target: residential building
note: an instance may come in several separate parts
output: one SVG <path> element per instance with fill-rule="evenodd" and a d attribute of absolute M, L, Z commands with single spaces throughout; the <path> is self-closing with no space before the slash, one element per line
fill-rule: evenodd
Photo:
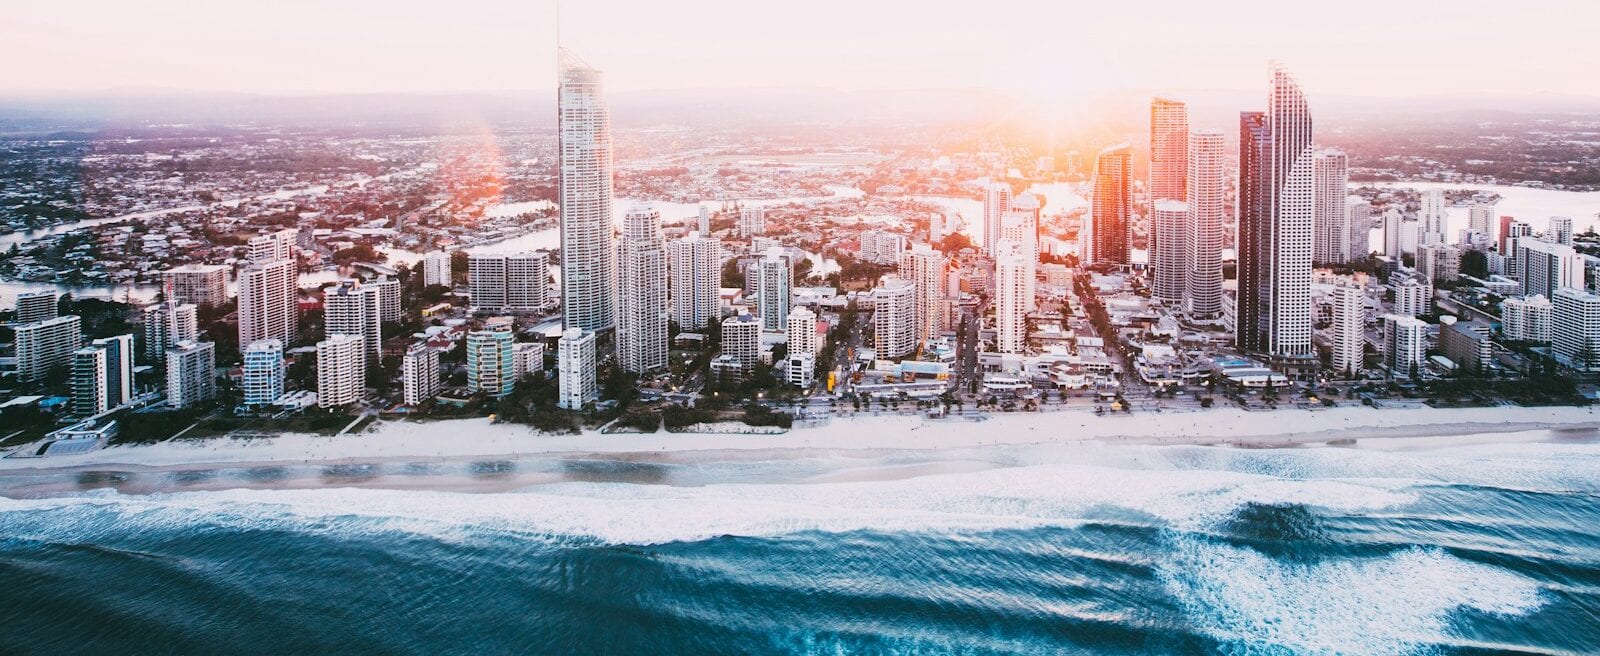
<path fill-rule="evenodd" d="M 601 73 L 564 49 L 559 50 L 560 86 L 558 92 L 558 203 L 560 214 L 563 327 L 592 331 L 609 331 L 615 326 L 616 282 L 613 200 L 613 154 L 610 112 L 604 99 Z"/>
<path fill-rule="evenodd" d="M 1313 249 L 1313 264 L 1344 264 L 1350 260 L 1350 227 L 1347 209 L 1348 193 L 1348 162 L 1346 154 L 1333 148 L 1315 152 L 1313 163 L 1313 222 L 1314 226 Z"/>
<path fill-rule="evenodd" d="M 626 212 L 618 257 L 621 289 L 617 321 L 616 344 L 619 363 L 625 370 L 641 374 L 661 370 L 667 367 L 669 321 L 666 253 L 659 212 L 649 207 L 636 207 Z"/>
<path fill-rule="evenodd" d="M 595 333 L 575 328 L 569 328 L 562 335 L 558 343 L 557 361 L 558 385 L 558 407 L 569 410 L 579 410 L 598 399 L 597 368 L 595 342 Z"/>
<path fill-rule="evenodd" d="M 1223 131 L 1211 129 L 1199 129 L 1190 132 L 1187 150 L 1188 159 L 1186 205 L 1188 211 L 1186 243 L 1185 309 L 1191 317 L 1204 320 L 1219 317 L 1222 313 L 1222 255 L 1225 217 L 1225 148 Z"/>
<path fill-rule="evenodd" d="M 401 297 L 401 285 L 398 279 L 384 275 L 375 280 L 370 280 L 363 284 L 377 288 L 379 303 L 379 317 L 381 322 L 390 323 L 400 322 L 402 316 Z"/>
<path fill-rule="evenodd" d="M 483 393 L 492 397 L 504 397 L 512 392 L 518 375 L 515 369 L 513 325 L 509 322 L 491 322 L 482 329 L 468 332 L 465 343 L 466 353 L 467 381 L 469 393 Z"/>
<path fill-rule="evenodd" d="M 670 263 L 672 316 L 681 331 L 703 331 L 720 312 L 719 292 L 722 261 L 721 241 L 693 232 L 686 237 L 669 243 L 667 252 Z"/>
<path fill-rule="evenodd" d="M 1498 238 L 1495 228 L 1496 205 L 1494 201 L 1476 202 L 1468 207 L 1468 229 L 1487 236 L 1492 242 Z"/>
<path fill-rule="evenodd" d="M 247 242 L 247 261 L 251 263 L 264 263 L 291 260 L 295 260 L 294 247 L 296 242 L 297 230 L 289 228 L 285 228 L 253 237 Z"/>
<path fill-rule="evenodd" d="M 541 311 L 549 302 L 549 254 L 542 252 L 525 252 L 516 254 L 471 254 L 468 259 L 468 280 L 473 306 L 481 310 L 524 313 Z"/>
<path fill-rule="evenodd" d="M 740 235 L 746 237 L 752 237 L 766 234 L 765 212 L 762 207 L 741 207 L 738 227 Z"/>
<path fill-rule="evenodd" d="M 424 255 L 421 261 L 422 276 L 424 286 L 443 286 L 448 287 L 453 286 L 452 269 L 452 257 L 450 253 L 443 251 L 433 251 Z"/>
<path fill-rule="evenodd" d="M 1460 275 L 1462 252 L 1459 248 L 1441 243 L 1435 243 L 1419 247 L 1416 260 L 1418 272 L 1431 281 L 1455 281 Z"/>
<path fill-rule="evenodd" d="M 360 334 L 330 334 L 316 346 L 318 397 L 318 406 L 322 408 L 333 408 L 346 406 L 359 402 L 365 393 L 365 340 Z"/>
<path fill-rule="evenodd" d="M 1458 371 L 1470 374 L 1482 374 L 1492 361 L 1491 325 L 1482 321 L 1441 321 L 1439 335 L 1439 351 L 1456 365 Z"/>
<path fill-rule="evenodd" d="M 1443 191 L 1440 187 L 1422 191 L 1421 206 L 1418 215 L 1420 231 L 1419 246 L 1446 242 L 1447 206 Z"/>
<path fill-rule="evenodd" d="M 1514 238 L 1518 278 L 1522 285 L 1522 294 L 1526 296 L 1543 295 L 1554 300 L 1554 292 L 1563 287 L 1584 288 L 1585 272 L 1583 256 L 1575 251 L 1572 246 L 1525 237 Z"/>
<path fill-rule="evenodd" d="M 872 293 L 874 307 L 873 320 L 875 351 L 879 359 L 900 359 L 912 354 L 917 348 L 916 323 L 916 287 L 911 281 L 892 274 L 882 277 Z"/>
<path fill-rule="evenodd" d="M 1384 365 L 1394 377 L 1415 377 L 1416 373 L 1424 361 L 1427 346 L 1426 341 L 1426 330 L 1428 324 L 1414 317 L 1390 314 L 1383 317 L 1385 346 L 1384 351 Z"/>
<path fill-rule="evenodd" d="M 353 279 L 346 279 L 324 289 L 324 335 L 354 335 L 363 338 L 365 356 L 361 365 L 364 369 L 369 362 L 375 364 L 381 361 L 382 351 L 381 317 L 382 309 L 382 298 L 380 289 Z"/>
<path fill-rule="evenodd" d="M 1349 253 L 1351 261 L 1361 260 L 1368 257 L 1372 253 L 1369 241 L 1371 225 L 1371 203 L 1360 196 L 1348 196 L 1345 203 L 1346 221 L 1349 227 L 1348 239 L 1350 244 Z"/>
<path fill-rule="evenodd" d="M 442 388 L 439 352 L 424 343 L 420 342 L 410 346 L 402 357 L 401 364 L 402 383 L 404 402 L 408 405 L 418 405 L 436 396 Z"/>
<path fill-rule="evenodd" d="M 1241 116 L 1239 308 L 1237 314 L 1237 338 L 1241 349 L 1268 354 L 1275 361 L 1303 361 L 1312 355 L 1310 294 L 1313 232 L 1313 175 L 1312 118 L 1302 91 L 1288 70 L 1274 66 L 1267 113 L 1245 112 Z"/>
<path fill-rule="evenodd" d="M 178 342 L 198 340 L 197 307 L 192 304 L 181 304 L 170 300 L 144 307 L 142 311 L 143 332 L 145 353 L 153 362 L 164 359 L 166 351 Z"/>
<path fill-rule="evenodd" d="M 1332 352 L 1331 365 L 1334 372 L 1348 378 L 1358 377 L 1364 368 L 1364 358 L 1366 315 L 1365 295 L 1362 286 L 1346 283 L 1335 286 L 1332 292 L 1334 311 L 1332 326 Z"/>
<path fill-rule="evenodd" d="M 277 339 L 286 344 L 292 344 L 298 330 L 298 272 L 295 260 L 275 260 L 248 264 L 240 269 L 238 275 L 238 329 L 241 348 L 255 342 L 268 339 Z"/>
<path fill-rule="evenodd" d="M 170 290 L 164 300 L 201 307 L 219 308 L 228 302 L 227 282 L 228 272 L 226 265 L 190 264 L 162 271 L 163 287 Z"/>
<path fill-rule="evenodd" d="M 923 341 L 937 338 L 946 330 L 946 293 L 948 262 L 944 255 L 927 244 L 918 244 L 911 249 L 901 254 L 898 263 L 898 276 L 913 283 L 915 290 L 914 310 L 915 314 L 914 340 Z M 791 335 L 791 344 L 795 338 Z"/>
<path fill-rule="evenodd" d="M 1093 179 L 1090 215 L 1090 249 L 1086 262 L 1129 265 L 1132 233 L 1131 162 L 1131 148 L 1125 143 L 1105 149 L 1098 155 Z"/>
<path fill-rule="evenodd" d="M 1152 224 L 1155 237 L 1150 258 L 1152 272 L 1151 289 L 1153 301 L 1177 306 L 1183 302 L 1187 288 L 1188 260 L 1188 246 L 1187 239 L 1189 212 L 1187 204 L 1176 200 L 1165 199 L 1154 201 Z"/>
<path fill-rule="evenodd" d="M 171 407 L 180 409 L 193 406 L 215 398 L 217 393 L 214 343 L 208 342 L 184 341 L 176 344 L 166 352 L 166 384 L 167 402 Z"/>
<path fill-rule="evenodd" d="M 1188 169 L 1189 121 L 1187 106 L 1182 102 L 1161 98 L 1153 98 L 1150 109 L 1150 161 L 1148 195 L 1152 204 L 1165 200 L 1183 202 L 1187 200 L 1187 189 L 1186 174 Z"/>
<path fill-rule="evenodd" d="M 52 291 L 36 291 L 18 293 L 13 323 L 20 324 L 32 323 L 57 318 L 59 314 L 58 295 Z"/>
<path fill-rule="evenodd" d="M 1033 293 L 1034 263 L 1028 260 L 1025 250 L 1019 244 L 1003 239 L 998 248 L 996 263 L 996 278 L 995 301 L 997 350 L 1002 353 L 1024 353 L 1027 338 L 1026 317 Z"/>
<path fill-rule="evenodd" d="M 1503 338 L 1510 341 L 1524 341 L 1542 343 L 1549 343 L 1552 337 L 1553 313 L 1553 306 L 1550 300 L 1541 295 L 1506 298 L 1501 305 L 1501 328 Z"/>
<path fill-rule="evenodd" d="M 798 305 L 791 309 L 788 318 L 787 341 L 789 354 L 804 353 L 816 354 L 820 352 L 824 345 L 824 341 L 818 331 L 817 316 L 813 311 L 806 307 Z"/>
<path fill-rule="evenodd" d="M 1395 286 L 1394 314 L 1413 317 L 1431 314 L 1434 290 L 1432 283 L 1420 282 L 1412 277 Z"/>
<path fill-rule="evenodd" d="M 542 342 L 518 342 L 513 345 L 513 364 L 512 371 L 519 380 L 528 376 L 542 374 L 544 370 L 544 355 L 545 349 Z"/>
<path fill-rule="evenodd" d="M 43 380 L 53 368 L 70 366 L 73 352 L 82 346 L 81 320 L 77 315 L 65 315 L 49 319 L 14 326 L 15 346 L 17 361 L 17 381 L 22 382 L 32 382 Z"/>
<path fill-rule="evenodd" d="M 998 182 L 985 185 L 984 190 L 982 246 L 985 253 L 993 254 L 996 244 L 1000 238 L 1002 218 L 1010 209 L 1012 190 L 1009 184 Z"/>
<path fill-rule="evenodd" d="M 73 411 L 80 416 L 93 416 L 130 403 L 134 395 L 133 361 L 134 355 L 134 340 L 131 334 L 93 340 L 87 347 L 74 351 L 72 361 Z"/>
<path fill-rule="evenodd" d="M 905 236 L 891 231 L 875 229 L 862 231 L 859 237 L 858 252 L 858 257 L 865 261 L 876 264 L 894 264 L 905 249 L 907 241 Z"/>
<path fill-rule="evenodd" d="M 1567 246 L 1573 246 L 1573 220 L 1568 217 L 1550 217 L 1548 228 L 1545 234 L 1545 239 L 1551 243 Z"/>
<path fill-rule="evenodd" d="M 721 355 L 732 359 L 733 363 L 742 371 L 749 371 L 760 358 L 760 334 L 762 327 L 760 320 L 749 314 L 741 314 L 721 322 Z"/>
<path fill-rule="evenodd" d="M 284 394 L 286 376 L 283 343 L 274 339 L 257 341 L 244 349 L 241 382 L 241 388 L 244 406 L 258 407 L 270 405 Z"/>
<path fill-rule="evenodd" d="M 1565 287 L 1556 290 L 1552 297 L 1553 315 L 1551 350 L 1558 360 L 1570 367 L 1586 372 L 1600 371 L 1600 296 L 1573 287 Z"/>
<path fill-rule="evenodd" d="M 792 271 L 789 260 L 782 249 L 774 247 L 767 250 L 753 267 L 755 275 L 756 304 L 763 330 L 780 332 L 786 329 L 788 309 L 792 307 L 791 282 Z"/>

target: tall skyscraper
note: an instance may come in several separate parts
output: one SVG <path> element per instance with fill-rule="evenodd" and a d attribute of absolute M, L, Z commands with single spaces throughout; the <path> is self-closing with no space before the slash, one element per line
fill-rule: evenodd
<path fill-rule="evenodd" d="M 1573 246 L 1573 220 L 1568 217 L 1553 216 L 1549 218 L 1548 228 L 1545 234 L 1545 240 L 1555 244 Z"/>
<path fill-rule="evenodd" d="M 190 264 L 162 271 L 164 288 L 170 289 L 165 300 L 174 301 L 179 304 L 190 304 L 200 307 L 219 307 L 227 303 L 227 267 L 223 265 Z"/>
<path fill-rule="evenodd" d="M 22 382 L 31 382 L 44 379 L 54 367 L 69 366 L 73 353 L 82 346 L 81 318 L 72 314 L 39 321 L 16 325 L 14 329 L 17 364 L 17 381 Z"/>
<path fill-rule="evenodd" d="M 1420 226 L 1419 246 L 1438 243 L 1444 243 L 1447 239 L 1446 233 L 1447 215 L 1447 206 L 1443 190 L 1436 188 L 1427 190 L 1422 193 L 1420 209 L 1418 215 Z"/>
<path fill-rule="evenodd" d="M 1213 129 L 1199 129 L 1190 132 L 1187 150 L 1186 203 L 1188 209 L 1187 240 L 1186 310 L 1190 316 L 1200 319 L 1210 319 L 1222 315 L 1222 279 L 1221 252 L 1223 248 L 1225 171 L 1225 137 L 1222 131 Z"/>
<path fill-rule="evenodd" d="M 613 209 L 613 155 L 610 113 L 603 96 L 602 74 L 563 48 L 560 53 L 561 80 L 558 95 L 558 191 L 561 216 L 562 300 L 564 327 L 594 331 L 611 330 L 615 325 L 616 274 Z"/>
<path fill-rule="evenodd" d="M 916 290 L 913 282 L 892 274 L 881 277 L 878 285 L 872 292 L 874 307 L 873 321 L 874 335 L 874 346 L 877 357 L 884 359 L 899 359 L 912 354 L 917 346 L 915 318 Z"/>
<path fill-rule="evenodd" d="M 1033 297 L 1034 262 L 1029 259 L 1023 245 L 1007 240 L 1001 240 L 996 256 L 995 291 L 996 321 L 996 349 L 1002 353 L 1023 353 L 1027 339 L 1026 316 Z"/>
<path fill-rule="evenodd" d="M 926 244 L 917 244 L 912 249 L 901 254 L 898 263 L 898 273 L 901 278 L 911 281 L 915 288 L 915 340 L 922 341 L 938 338 L 945 329 L 945 293 L 947 261 L 943 254 Z M 790 335 L 791 344 L 795 338 Z"/>
<path fill-rule="evenodd" d="M 254 263 L 261 263 L 295 259 L 294 248 L 296 240 L 297 230 L 286 228 L 253 237 L 247 243 L 247 261 Z"/>
<path fill-rule="evenodd" d="M 665 244 L 662 236 L 660 213 L 653 208 L 637 207 L 628 211 L 624 220 L 622 237 L 619 245 L 620 293 L 616 343 L 619 362 L 624 369 L 638 374 L 666 368 L 668 345 L 667 278 Z"/>
<path fill-rule="evenodd" d="M 757 309 L 763 331 L 782 331 L 786 329 L 787 313 L 792 304 L 791 287 L 792 272 L 789 260 L 781 248 L 774 247 L 767 250 L 755 265 Z"/>
<path fill-rule="evenodd" d="M 1371 227 L 1371 204 L 1366 200 L 1358 196 L 1348 196 L 1345 201 L 1346 222 L 1349 226 L 1350 260 L 1353 261 L 1365 259 L 1371 255 L 1371 249 L 1369 241 Z"/>
<path fill-rule="evenodd" d="M 1408 223 L 1398 208 L 1390 207 L 1382 214 L 1383 246 L 1383 255 L 1398 261 L 1403 255 L 1405 237 L 1404 232 Z"/>
<path fill-rule="evenodd" d="M 1522 282 L 1522 295 L 1541 295 L 1554 300 L 1555 291 L 1563 287 L 1584 288 L 1585 270 L 1583 257 L 1572 246 L 1539 240 L 1529 237 L 1515 238 L 1517 278 Z"/>
<path fill-rule="evenodd" d="M 1301 89 L 1286 68 L 1273 66 L 1267 113 L 1246 112 L 1241 115 L 1240 252 L 1240 282 L 1237 338 L 1241 348 L 1281 358 L 1304 359 L 1312 354 L 1310 297 L 1313 230 L 1313 182 L 1312 117 Z"/>
<path fill-rule="evenodd" d="M 1131 149 L 1126 143 L 1104 149 L 1098 156 L 1094 174 L 1091 204 L 1091 234 L 1089 263 L 1129 264 L 1132 232 L 1131 177 Z"/>
<path fill-rule="evenodd" d="M 1154 200 L 1151 224 L 1155 237 L 1149 259 L 1152 271 L 1152 299 L 1158 302 L 1176 305 L 1182 303 L 1187 287 L 1185 278 L 1188 272 L 1188 262 L 1187 226 L 1189 211 L 1187 204 L 1181 201 L 1170 199 Z"/>
<path fill-rule="evenodd" d="M 95 340 L 88 346 L 74 352 L 72 358 L 73 411 L 80 416 L 96 415 L 131 402 L 133 397 L 133 336 L 129 334 Z"/>
<path fill-rule="evenodd" d="M 1393 376 L 1410 378 L 1418 370 L 1423 363 L 1426 352 L 1426 332 L 1428 324 L 1414 317 L 1392 314 L 1383 316 L 1385 346 L 1384 350 L 1385 366 Z"/>
<path fill-rule="evenodd" d="M 243 404 L 247 406 L 268 406 L 283 395 L 285 386 L 285 363 L 282 343 L 277 340 L 262 340 L 247 346 L 244 352 L 241 381 Z"/>
<path fill-rule="evenodd" d="M 316 345 L 318 406 L 322 408 L 332 408 L 345 406 L 361 401 L 365 387 L 365 342 L 360 334 L 330 334 Z"/>
<path fill-rule="evenodd" d="M 819 333 L 816 313 L 803 306 L 797 306 L 789 312 L 789 324 L 787 333 L 788 341 L 788 350 L 790 354 L 807 353 L 814 355 L 822 350 L 824 342 L 822 337 Z"/>
<path fill-rule="evenodd" d="M 719 291 L 722 260 L 722 242 L 703 233 L 691 233 L 685 237 L 669 243 L 667 251 L 670 262 L 672 314 L 680 330 L 694 331 L 703 330 L 720 311 Z"/>
<path fill-rule="evenodd" d="M 238 275 L 238 293 L 239 341 L 241 349 L 252 343 L 267 339 L 277 339 L 286 344 L 292 344 L 298 328 L 298 275 L 296 262 L 291 259 L 251 263 L 240 269 Z"/>
<path fill-rule="evenodd" d="M 421 261 L 422 276 L 424 286 L 444 286 L 448 287 L 452 285 L 452 259 L 451 254 L 445 251 L 433 251 L 424 255 Z"/>
<path fill-rule="evenodd" d="M 166 350 L 181 341 L 192 341 L 198 339 L 197 308 L 192 304 L 179 304 L 172 299 L 147 306 L 142 309 L 143 333 L 145 343 L 144 348 L 146 354 L 151 360 L 158 361 L 164 359 Z"/>
<path fill-rule="evenodd" d="M 1313 221 L 1315 233 L 1313 240 L 1313 262 L 1317 264 L 1344 264 L 1350 260 L 1350 229 L 1347 210 L 1348 188 L 1348 158 L 1342 151 L 1327 149 L 1316 152 L 1313 161 Z"/>
<path fill-rule="evenodd" d="M 1492 201 L 1483 201 L 1472 204 L 1469 208 L 1469 217 L 1468 228 L 1484 235 L 1492 242 L 1498 240 L 1498 235 L 1496 231 L 1496 203 Z"/>
<path fill-rule="evenodd" d="M 436 350 L 420 342 L 410 346 L 402 358 L 402 382 L 404 402 L 408 405 L 418 405 L 437 395 L 441 388 L 439 354 Z"/>
<path fill-rule="evenodd" d="M 1348 283 L 1335 286 L 1332 293 L 1334 307 L 1332 356 L 1331 363 L 1333 371 L 1348 378 L 1358 376 L 1363 368 L 1365 316 L 1365 297 L 1362 287 Z"/>
<path fill-rule="evenodd" d="M 361 365 L 364 369 L 369 363 L 376 364 L 381 360 L 382 342 L 381 293 L 380 289 L 353 279 L 346 279 L 324 289 L 324 334 L 329 336 L 338 334 L 353 335 L 362 338 L 364 345 L 365 358 Z"/>
<path fill-rule="evenodd" d="M 373 280 L 365 281 L 365 285 L 372 286 L 378 290 L 379 304 L 379 314 L 381 322 L 399 322 L 402 316 L 401 299 L 401 285 L 398 279 L 385 275 Z"/>
<path fill-rule="evenodd" d="M 469 256 L 468 277 L 473 306 L 480 309 L 510 312 L 537 312 L 548 303 L 549 276 L 549 254 L 542 252 L 525 252 L 516 254 L 474 254 Z"/>
<path fill-rule="evenodd" d="M 31 323 L 56 318 L 59 314 L 58 295 L 53 291 L 19 292 L 17 299 L 14 317 L 14 322 L 18 324 Z"/>
<path fill-rule="evenodd" d="M 1025 193 L 1012 199 L 1009 210 L 1003 215 L 1000 236 L 1002 240 L 1009 239 L 1022 245 L 1032 258 L 1037 260 L 1040 252 L 1039 228 L 1043 202 L 1039 196 L 1031 193 Z"/>
<path fill-rule="evenodd" d="M 999 240 L 1003 217 L 1010 209 L 1012 194 L 1011 186 L 1004 183 L 990 183 L 984 187 L 983 226 L 983 241 L 981 245 L 985 253 L 994 254 L 996 244 Z"/>
<path fill-rule="evenodd" d="M 1150 113 L 1150 148 L 1149 197 L 1152 204 L 1164 200 L 1187 201 L 1187 187 L 1186 178 L 1188 162 L 1189 128 L 1187 106 L 1182 102 L 1155 97 L 1151 102 Z"/>
<path fill-rule="evenodd" d="M 185 408 L 215 398 L 217 393 L 214 343 L 187 341 L 178 343 L 166 352 L 166 381 L 167 403 L 174 408 Z"/>
<path fill-rule="evenodd" d="M 558 407 L 569 410 L 581 410 L 585 405 L 598 399 L 597 370 L 595 342 L 595 333 L 575 328 L 568 328 L 558 340 L 557 363 L 558 385 Z"/>

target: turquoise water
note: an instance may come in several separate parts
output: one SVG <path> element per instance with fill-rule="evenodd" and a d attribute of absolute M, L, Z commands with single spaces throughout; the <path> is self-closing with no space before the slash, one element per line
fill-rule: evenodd
<path fill-rule="evenodd" d="M 1193 447 L 1019 447 L 942 452 L 558 460 L 454 464 L 385 463 L 334 471 L 287 468 L 74 475 L 76 489 L 37 498 L 48 480 L 0 474 L 0 502 L 0 653 L 736 654 L 743 653 L 864 654 L 1593 654 L 1600 648 L 1600 445 L 1579 441 L 1390 452 L 1351 449 L 1257 451 Z M 477 482 L 474 492 L 407 490 L 430 479 Z M 140 480 L 161 491 L 135 495 Z"/>

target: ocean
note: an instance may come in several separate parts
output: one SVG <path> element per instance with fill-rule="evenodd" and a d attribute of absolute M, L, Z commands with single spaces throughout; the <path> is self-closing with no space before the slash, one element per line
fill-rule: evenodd
<path fill-rule="evenodd" d="M 66 491 L 36 478 L 0 475 L 0 654 L 1337 654 L 1600 654 L 1600 443 L 1552 434 L 1551 440 L 1395 451 L 1349 448 L 1266 450 L 1118 445 L 1001 447 L 946 450 L 536 458 L 488 463 L 385 462 L 345 467 L 245 467 L 121 474 L 75 472 Z"/>

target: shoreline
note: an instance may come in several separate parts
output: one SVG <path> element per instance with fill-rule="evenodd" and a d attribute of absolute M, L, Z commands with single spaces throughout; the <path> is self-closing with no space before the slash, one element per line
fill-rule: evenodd
<path fill-rule="evenodd" d="M 822 426 L 798 428 L 782 434 L 673 433 L 601 434 L 591 429 L 575 435 L 545 435 L 521 425 L 491 424 L 484 418 L 423 422 L 376 422 L 369 431 L 337 437 L 295 434 L 241 440 L 223 437 L 108 448 L 84 454 L 43 458 L 0 458 L 0 477 L 81 471 L 142 472 L 218 468 L 507 460 L 536 457 L 585 457 L 665 461 L 698 460 L 714 455 L 727 459 L 773 459 L 821 454 L 866 455 L 885 452 L 1037 445 L 1112 444 L 1246 448 L 1277 448 L 1366 446 L 1365 440 L 1422 440 L 1427 448 L 1505 440 L 1509 433 L 1600 430 L 1600 412 L 1590 406 L 1374 409 L 1366 407 L 1248 411 L 1230 409 L 1175 413 L 1099 416 L 1088 413 L 1023 413 L 992 415 L 982 421 L 896 416 L 835 418 Z M 1282 430 L 1299 423 L 1317 427 L 1299 434 Z M 1408 448 L 1408 444 L 1390 444 L 1379 448 Z"/>

